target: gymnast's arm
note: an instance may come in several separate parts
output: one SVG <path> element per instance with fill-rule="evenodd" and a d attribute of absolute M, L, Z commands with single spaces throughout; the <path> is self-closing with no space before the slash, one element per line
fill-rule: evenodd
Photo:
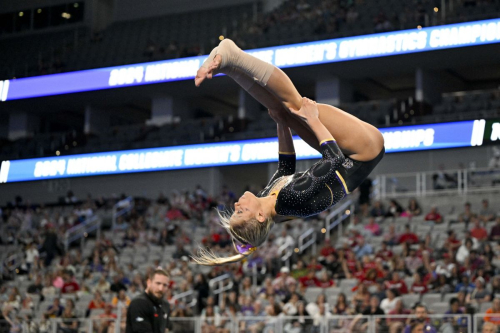
<path fill-rule="evenodd" d="M 295 168 L 296 158 L 292 135 L 290 130 L 287 126 L 277 122 L 277 130 L 279 150 L 279 157 L 278 168 L 277 170 L 269 182 L 271 183 L 278 178 L 286 175 L 290 175 L 295 173 Z"/>
<path fill-rule="evenodd" d="M 288 155 L 295 155 L 295 152 L 293 140 L 292 136 L 291 131 L 288 126 L 284 125 L 280 123 L 277 123 L 277 129 L 279 148 L 279 154 Z"/>
<path fill-rule="evenodd" d="M 314 119 L 308 120 L 308 124 L 316 136 L 319 142 L 320 147 L 320 151 L 322 154 L 324 159 L 333 158 L 338 158 L 344 160 L 345 158 L 339 147 L 331 134 L 318 118 Z M 328 153 L 328 155 L 324 155 Z"/>
<path fill-rule="evenodd" d="M 323 125 L 319 118 L 319 113 L 316 102 L 303 97 L 303 103 L 301 109 L 297 111 L 292 109 L 290 110 L 304 121 L 305 121 L 318 140 L 320 147 L 320 152 L 322 153 L 323 159 L 328 159 L 337 158 L 343 161 L 345 158 L 329 130 Z"/>

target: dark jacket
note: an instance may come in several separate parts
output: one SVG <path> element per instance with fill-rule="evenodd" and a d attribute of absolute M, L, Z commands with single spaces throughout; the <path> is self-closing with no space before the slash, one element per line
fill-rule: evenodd
<path fill-rule="evenodd" d="M 164 300 L 159 301 L 151 297 L 145 292 L 132 300 L 127 310 L 126 327 L 126 333 L 164 333 L 167 327 L 170 331 L 172 328 L 172 324 L 170 320 L 170 312 L 171 314 L 170 304 Z"/>

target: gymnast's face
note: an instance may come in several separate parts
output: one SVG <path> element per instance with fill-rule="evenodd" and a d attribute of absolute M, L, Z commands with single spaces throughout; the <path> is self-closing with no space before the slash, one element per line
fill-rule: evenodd
<path fill-rule="evenodd" d="M 252 193 L 248 191 L 244 193 L 234 205 L 235 210 L 231 218 L 231 222 L 235 224 L 239 224 L 254 218 L 257 218 L 260 222 L 262 211 L 262 206 L 258 198 Z M 262 222 L 266 220 L 264 218 Z"/>

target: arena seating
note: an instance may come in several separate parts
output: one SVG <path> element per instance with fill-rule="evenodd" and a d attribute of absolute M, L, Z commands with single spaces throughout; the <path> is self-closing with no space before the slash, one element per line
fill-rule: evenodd
<path fill-rule="evenodd" d="M 45 267 L 34 261 L 29 268 L 25 259 L 13 259 L 15 253 L 31 251 L 25 245 L 34 241 L 42 255 L 40 261 L 46 260 L 41 247 L 44 233 L 58 225 L 57 235 L 62 239 L 65 230 L 85 219 L 85 215 L 98 215 L 106 225 L 111 225 L 112 208 L 119 199 L 78 201 L 70 192 L 67 198 L 68 204 L 33 208 L 25 207 L 20 198 L 3 210 L 2 236 L 3 276 L 4 282 L 0 300 L 5 315 L 12 311 L 21 314 L 30 314 L 39 320 L 58 297 L 64 305 L 72 298 L 76 303 L 74 316 L 83 318 L 93 297 L 93 291 L 102 288 L 105 301 L 110 303 L 117 293 L 109 291 L 110 284 L 116 284 L 116 275 L 128 288 L 128 297 L 132 298 L 143 287 L 145 272 L 159 265 L 167 268 L 172 275 L 174 294 L 190 290 L 198 291 L 202 286 L 192 278 L 201 273 L 207 280 L 228 272 L 236 285 L 235 292 L 249 294 L 243 288 L 243 278 L 254 274 L 251 265 L 258 265 L 257 282 L 250 293 L 253 301 L 269 304 L 269 296 L 273 297 L 281 309 L 284 305 L 282 294 L 287 290 L 277 286 L 275 292 L 266 291 L 265 285 L 283 274 L 281 260 L 268 252 L 276 251 L 276 244 L 257 251 L 246 264 L 239 263 L 215 269 L 184 262 L 200 243 L 226 255 L 233 250 L 225 245 L 227 234 L 216 223 L 217 216 L 211 208 L 218 204 L 231 205 L 236 196 L 227 190 L 214 198 L 208 197 L 202 188 L 184 193 L 173 192 L 169 197 L 161 196 L 155 200 L 137 199 L 135 209 L 115 223 L 115 230 L 105 231 L 100 239 L 87 238 L 84 248 L 74 247 Z M 360 314 L 365 306 L 364 295 L 378 295 L 383 300 L 384 289 L 392 283 L 392 272 L 397 271 L 410 291 L 414 282 L 412 268 L 423 278 L 428 291 L 421 294 L 403 291 L 399 296 L 405 308 L 410 309 L 418 302 L 424 303 L 432 314 L 443 314 L 450 308 L 449 301 L 457 296 L 460 300 L 460 307 L 469 312 L 482 313 L 492 307 L 492 301 L 500 291 L 498 245 L 490 236 L 494 226 L 497 233 L 500 220 L 500 199 L 494 195 L 475 195 L 468 198 L 474 216 L 467 225 L 463 206 L 464 198 L 453 194 L 419 198 L 420 212 L 412 216 L 401 200 L 403 214 L 369 209 L 366 217 L 356 215 L 345 229 L 344 234 L 334 236 L 334 242 L 324 244 L 320 235 L 318 239 L 318 254 L 307 251 L 292 256 L 290 276 L 297 279 L 299 287 L 297 291 L 308 305 L 317 302 L 318 296 L 324 294 L 328 305 L 327 311 L 335 313 L 340 294 L 347 296 L 348 308 L 339 314 Z M 319 235 L 326 213 L 306 221 L 298 220 L 274 228 L 270 237 L 276 242 L 284 242 L 289 235 L 294 242 L 305 228 L 315 227 Z M 488 238 L 478 239 L 474 249 L 477 254 L 462 262 L 455 262 L 456 251 L 449 250 L 450 242 L 448 231 L 453 230 L 459 245 L 466 240 L 468 230 L 473 238 L 480 237 L 481 230 L 475 228 L 476 218 L 481 219 L 480 225 L 484 227 Z M 81 290 L 74 294 L 59 293 L 49 294 L 51 285 L 60 283 L 61 275 L 71 270 Z M 389 230 L 393 225 L 398 239 L 405 234 L 406 224 L 419 240 L 412 245 L 392 239 Z M 353 249 L 355 265 L 347 259 L 337 259 L 345 267 L 332 265 L 325 261 L 328 254 L 334 252 L 341 256 Z M 317 287 L 318 279 L 312 282 L 303 276 L 312 269 L 319 279 L 326 270 L 331 287 Z M 27 291 L 39 274 L 48 283 L 42 291 L 28 296 Z M 188 316 L 204 313 L 206 300 L 198 298 L 199 304 L 189 310 Z M 383 232 L 374 235 L 365 227 L 372 216 Z M 430 207 L 437 207 L 444 220 L 440 223 L 431 222 Z M 358 255 L 361 238 L 372 248 L 370 256 Z M 229 305 L 242 306 L 230 302 L 225 292 L 225 301 L 218 309 L 221 315 L 227 315 Z M 475 291 L 479 279 L 486 279 L 486 295 Z M 186 307 L 185 299 L 176 300 L 168 296 L 174 309 Z M 388 248 L 392 256 L 381 252 L 383 242 L 394 242 Z M 89 314 L 93 319 L 103 313 L 103 309 L 92 309 Z M 372 281 L 366 276 L 371 269 L 377 271 L 378 278 Z M 437 283 L 446 270 L 449 275 L 443 286 Z M 473 281 L 471 285 L 459 285 L 465 275 Z M 462 300 L 459 294 L 464 289 L 471 299 Z M 483 197 L 489 197 L 489 208 L 482 207 Z M 447 267 L 450 257 L 457 269 Z M 412 258 L 418 258 L 419 266 L 413 266 Z M 497 218 L 488 219 L 489 213 L 496 214 Z M 105 278 L 103 288 L 99 282 L 101 276 Z M 493 253 L 485 252 L 487 244 Z M 377 266 L 376 261 L 381 261 L 382 266 Z M 383 206 L 390 207 L 386 201 Z"/>
<path fill-rule="evenodd" d="M 8 79 L 57 73 L 74 70 L 76 69 L 67 67 L 67 60 L 69 55 L 75 48 L 75 46 L 84 41 L 89 40 L 90 36 L 89 29 L 82 26 L 49 33 L 45 32 L 38 32 L 32 35 L 12 36 L 3 37 L 0 41 L 0 46 L 2 50 L 8 50 L 8 52 L 0 52 L 0 79 Z"/>

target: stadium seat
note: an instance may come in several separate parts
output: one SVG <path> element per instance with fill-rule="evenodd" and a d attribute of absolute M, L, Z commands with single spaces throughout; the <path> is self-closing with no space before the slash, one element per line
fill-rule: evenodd
<path fill-rule="evenodd" d="M 406 308 L 410 308 L 415 304 L 420 301 L 420 295 L 414 294 L 406 294 L 401 296 L 402 301 Z"/>
<path fill-rule="evenodd" d="M 487 310 L 492 307 L 493 303 L 491 302 L 484 302 L 480 304 L 477 310 L 477 313 L 486 313 Z"/>
<path fill-rule="evenodd" d="M 442 295 L 440 294 L 427 293 L 423 295 L 421 301 L 427 305 L 429 306 L 430 304 L 437 303 L 441 302 L 442 298 Z"/>
<path fill-rule="evenodd" d="M 310 287 L 308 288 L 307 288 L 305 292 L 304 297 L 308 302 L 315 302 L 319 294 L 325 293 L 325 289 L 324 288 Z"/>
<path fill-rule="evenodd" d="M 340 282 L 339 286 L 344 292 L 353 288 L 358 284 L 358 280 L 356 279 L 342 279 Z"/>
<path fill-rule="evenodd" d="M 443 295 L 443 302 L 448 302 L 449 304 L 449 301 L 453 298 L 455 298 L 459 295 L 456 293 L 447 293 Z"/>
<path fill-rule="evenodd" d="M 428 308 L 431 313 L 439 313 L 437 314 L 445 313 L 449 308 L 449 304 L 446 302 L 433 302 L 435 303 L 426 304 Z"/>

